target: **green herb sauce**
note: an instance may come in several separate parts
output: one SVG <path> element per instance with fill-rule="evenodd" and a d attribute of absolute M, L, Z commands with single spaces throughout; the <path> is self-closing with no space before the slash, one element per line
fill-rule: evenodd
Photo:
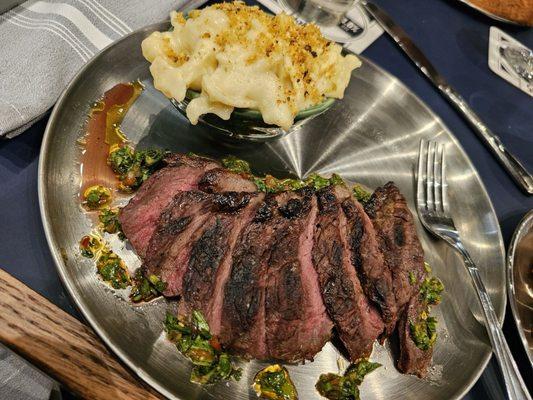
<path fill-rule="evenodd" d="M 85 235 L 80 241 L 79 244 L 81 255 L 87 258 L 93 258 L 103 249 L 104 245 L 100 237 L 95 234 Z"/>
<path fill-rule="evenodd" d="M 223 352 L 216 336 L 213 336 L 210 332 L 209 325 L 200 311 L 193 311 L 191 317 L 187 318 L 180 316 L 177 317 L 171 314 L 167 314 L 164 324 L 168 339 L 174 343 L 180 352 L 191 360 L 193 367 L 190 378 L 191 382 L 201 384 L 211 384 L 220 381 L 233 379 L 238 381 L 241 376 L 241 370 L 234 367 L 227 353 Z"/>
<path fill-rule="evenodd" d="M 255 375 L 253 387 L 259 397 L 274 400 L 294 400 L 298 399 L 297 391 L 286 368 L 278 364 L 273 364 L 261 370 Z"/>
<path fill-rule="evenodd" d="M 227 169 L 235 173 L 251 174 L 251 171 L 249 163 L 245 161 L 234 156 L 230 155 L 222 159 L 222 165 Z"/>
<path fill-rule="evenodd" d="M 120 191 L 130 192 L 139 188 L 146 179 L 163 165 L 163 159 L 170 153 L 159 149 L 135 150 L 128 146 L 123 146 L 115 145 L 111 146 L 108 158 L 108 163 L 116 174 L 120 182 L 119 187 Z"/>
<path fill-rule="evenodd" d="M 342 376 L 334 373 L 322 374 L 315 386 L 318 392 L 324 397 L 331 400 L 360 400 L 359 387 L 363 381 L 365 376 L 382 365 L 365 359 L 362 359 L 351 365 Z"/>
<path fill-rule="evenodd" d="M 438 278 L 435 277 L 425 278 L 425 279 L 422 283 L 420 289 L 420 293 L 422 301 L 429 305 L 436 305 L 440 303 L 442 297 L 441 295 L 444 289 L 444 285 L 442 283 Z"/>
<path fill-rule="evenodd" d="M 122 232 L 122 228 L 118 219 L 119 212 L 118 208 L 105 208 L 100 211 L 99 218 L 100 226 L 103 231 L 112 234 L 117 234 L 121 240 L 125 239 L 124 233 Z"/>
<path fill-rule="evenodd" d="M 150 275 L 147 277 L 143 276 L 141 269 L 137 269 L 134 276 L 133 280 L 132 288 L 130 293 L 130 297 L 133 302 L 137 303 L 143 301 L 147 302 L 155 298 L 160 296 L 162 292 L 166 289 L 166 283 L 160 280 L 160 278 L 155 275 Z"/>
<path fill-rule="evenodd" d="M 111 201 L 111 193 L 110 189 L 105 187 L 101 185 L 97 185 L 89 187 L 85 190 L 83 195 L 84 199 L 83 204 L 91 210 L 96 210 L 101 208 L 107 204 Z"/>
<path fill-rule="evenodd" d="M 436 341 L 437 337 L 436 328 L 437 330 L 437 322 L 436 318 L 430 316 L 431 306 L 439 304 L 442 298 L 441 294 L 444 290 L 444 286 L 440 280 L 436 277 L 428 276 L 424 280 L 420 286 L 420 299 L 424 307 L 416 321 L 409 321 L 410 334 L 413 341 L 418 348 L 425 351 L 430 349 Z M 424 268 L 429 275 L 432 271 L 430 265 L 424 261 Z"/>
<path fill-rule="evenodd" d="M 363 204 L 367 203 L 370 199 L 372 195 L 372 193 L 364 189 L 361 185 L 357 184 L 352 188 L 352 191 L 355 197 L 359 202 Z"/>
<path fill-rule="evenodd" d="M 435 342 L 437 337 L 436 328 L 437 322 L 436 318 L 429 316 L 424 312 L 417 323 L 410 323 L 410 333 L 413 340 L 417 347 L 425 351 L 432 347 Z"/>
<path fill-rule="evenodd" d="M 106 248 L 103 248 L 96 264 L 97 269 L 103 280 L 109 283 L 114 289 L 123 289 L 131 284 L 131 280 L 129 274 L 125 265 L 121 258 L 112 251 Z"/>

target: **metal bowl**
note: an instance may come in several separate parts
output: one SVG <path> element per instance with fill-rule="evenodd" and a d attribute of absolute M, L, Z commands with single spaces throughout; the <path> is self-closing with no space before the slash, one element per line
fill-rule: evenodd
<path fill-rule="evenodd" d="M 414 209 L 413 173 L 420 139 L 435 139 L 444 144 L 449 158 L 448 178 L 453 215 L 467 247 L 477 263 L 501 322 L 506 304 L 504 250 L 497 218 L 479 176 L 458 142 L 438 117 L 399 81 L 363 57 L 362 67 L 355 71 L 342 101 L 337 101 L 329 111 L 303 125 L 299 132 L 268 143 L 227 143 L 207 125 L 192 126 L 169 102 L 165 96 L 153 88 L 147 62 L 142 57 L 139 44 L 151 31 L 168 29 L 168 24 L 157 24 L 131 34 L 96 55 L 73 80 L 58 101 L 50 118 L 43 141 L 39 169 L 39 199 L 46 236 L 60 276 L 65 286 L 87 321 L 115 354 L 141 378 L 170 399 L 217 399 L 248 400 L 257 398 L 251 387 L 254 374 L 265 364 L 254 361 L 242 364 L 244 372 L 241 382 L 221 383 L 205 389 L 189 382 L 190 364 L 163 336 L 162 323 L 165 312 L 176 305 L 163 299 L 136 306 L 127 301 L 127 293 L 112 290 L 98 279 L 92 262 L 79 255 L 78 240 L 91 230 L 92 223 L 76 201 L 80 185 L 80 150 L 75 142 L 84 132 L 86 119 L 92 102 L 117 83 L 140 79 L 146 88 L 125 116 L 122 128 L 133 143 L 141 147 L 157 146 L 180 152 L 190 151 L 215 157 L 231 154 L 250 161 L 257 173 L 269 173 L 280 177 L 290 175 L 303 177 L 312 172 L 338 173 L 350 181 L 358 181 L 372 189 L 393 179 L 405 194 L 409 205 Z M 477 299 L 462 261 L 446 244 L 431 238 L 418 223 L 417 227 L 428 261 L 447 288 L 441 305 L 434 310 L 439 321 L 438 336 L 430 377 L 425 380 L 400 374 L 394 367 L 393 350 L 376 344 L 372 359 L 384 365 L 368 376 L 360 389 L 365 400 L 458 399 L 465 394 L 481 374 L 492 353 Z M 302 400 L 321 399 L 313 386 L 321 373 L 338 371 L 342 355 L 329 343 L 311 363 L 288 367 Z M 133 268 L 141 263 L 128 245 L 113 239 L 110 246 Z"/>
<path fill-rule="evenodd" d="M 533 254 L 533 210 L 530 210 L 522 220 L 515 231 L 510 244 L 507 260 L 507 284 L 509 300 L 511 308 L 523 345 L 531 363 L 533 366 Z"/>

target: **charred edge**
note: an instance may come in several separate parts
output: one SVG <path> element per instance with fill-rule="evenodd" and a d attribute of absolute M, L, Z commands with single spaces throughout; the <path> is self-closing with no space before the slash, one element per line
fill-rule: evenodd
<path fill-rule="evenodd" d="M 321 215 L 326 214 L 337 212 L 338 208 L 337 198 L 333 192 L 332 192 L 330 187 L 321 190 L 316 193 L 319 211 Z"/>
<path fill-rule="evenodd" d="M 293 198 L 288 201 L 285 205 L 278 208 L 278 209 L 282 216 L 288 219 L 295 219 L 300 217 L 304 215 L 310 208 L 310 203 L 308 198 L 299 199 Z"/>
<path fill-rule="evenodd" d="M 227 192 L 225 193 L 215 194 L 213 200 L 213 207 L 214 211 L 227 212 L 234 212 L 239 210 L 249 204 L 251 197 L 250 193 Z"/>

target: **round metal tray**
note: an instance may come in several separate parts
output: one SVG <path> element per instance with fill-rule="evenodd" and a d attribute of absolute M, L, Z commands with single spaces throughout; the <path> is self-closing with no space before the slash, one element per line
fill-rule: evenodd
<path fill-rule="evenodd" d="M 79 149 L 75 142 L 84 132 L 88 112 L 92 102 L 117 83 L 140 79 L 147 87 L 126 115 L 122 127 L 133 143 L 146 147 L 155 145 L 182 152 L 190 151 L 216 157 L 232 154 L 250 161 L 258 173 L 304 176 L 311 172 L 336 173 L 372 188 L 391 180 L 396 182 L 413 207 L 413 174 L 420 138 L 433 139 L 445 144 L 454 218 L 469 250 L 479 266 L 498 315 L 502 320 L 506 302 L 504 250 L 497 219 L 487 194 L 476 171 L 460 146 L 438 117 L 396 79 L 365 59 L 361 68 L 355 71 L 344 98 L 322 115 L 303 125 L 301 129 L 275 142 L 259 144 L 226 143 L 204 126 L 193 126 L 152 86 L 147 64 L 141 55 L 140 42 L 152 31 L 166 29 L 168 24 L 162 23 L 131 34 L 101 52 L 72 81 L 59 100 L 49 120 L 42 146 L 39 169 L 39 196 L 43 222 L 49 245 L 63 283 L 88 322 L 118 357 L 143 379 L 163 394 L 173 399 L 254 399 L 255 395 L 250 387 L 255 373 L 263 364 L 256 362 L 242 363 L 244 373 L 240 382 L 221 383 L 206 389 L 189 382 L 190 365 L 163 336 L 162 323 L 166 309 L 172 305 L 163 299 L 137 306 L 127 301 L 127 293 L 112 290 L 98 279 L 92 262 L 79 256 L 78 240 L 92 229 L 91 222 L 78 204 L 76 195 L 80 186 Z M 362 399 L 456 399 L 461 397 L 479 377 L 489 359 L 491 352 L 476 297 L 463 263 L 447 245 L 430 237 L 418 223 L 418 229 L 428 262 L 447 287 L 441 306 L 434 308 L 440 325 L 430 378 L 423 380 L 397 373 L 390 349 L 376 344 L 372 359 L 384 365 L 366 378 L 362 386 Z M 320 399 L 313 386 L 321 373 L 338 371 L 339 353 L 328 343 L 312 363 L 288 367 L 302 400 Z M 112 240 L 112 246 L 132 268 L 140 263 L 128 245 Z"/>
<path fill-rule="evenodd" d="M 507 284 L 509 300 L 511 308 L 521 339 L 530 362 L 533 365 L 533 282 L 531 272 L 533 257 L 533 210 L 530 210 L 522 220 L 515 231 L 510 244 L 507 261 Z"/>

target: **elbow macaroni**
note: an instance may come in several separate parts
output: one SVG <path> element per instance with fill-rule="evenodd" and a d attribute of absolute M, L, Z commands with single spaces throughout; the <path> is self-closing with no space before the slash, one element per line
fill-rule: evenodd
<path fill-rule="evenodd" d="M 154 82 L 154 87 L 168 97 L 182 102 L 189 88 L 202 94 L 189 102 L 186 112 L 191 123 L 196 124 L 200 116 L 207 113 L 213 113 L 225 120 L 229 119 L 234 108 L 247 108 L 259 110 L 265 123 L 276 125 L 288 130 L 294 122 L 294 117 L 298 112 L 323 101 L 325 97 L 342 98 L 353 70 L 362 64 L 355 55 L 342 56 L 340 46 L 323 38 L 318 27 L 312 24 L 298 25 L 293 18 L 285 14 L 274 16 L 265 13 L 257 7 L 249 7 L 240 2 L 217 4 L 207 8 L 190 12 L 186 20 L 181 13 L 171 12 L 172 31 L 164 32 L 154 32 L 142 42 L 142 54 L 151 64 L 150 69 Z"/>

